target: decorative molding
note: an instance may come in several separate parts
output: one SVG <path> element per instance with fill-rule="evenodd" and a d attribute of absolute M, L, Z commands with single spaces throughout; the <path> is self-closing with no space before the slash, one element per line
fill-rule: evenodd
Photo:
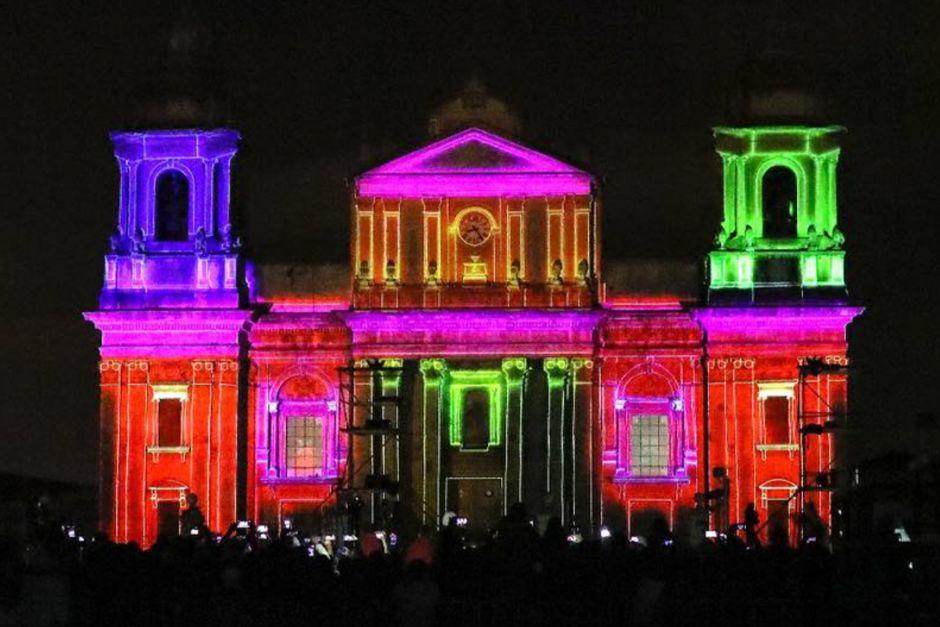
<path fill-rule="evenodd" d="M 794 399 L 797 380 L 779 380 L 777 381 L 757 381 L 758 393 L 758 400 L 762 401 L 768 398 L 783 398 Z"/>
<path fill-rule="evenodd" d="M 188 400 L 188 384 L 151 384 L 153 401 L 165 399 L 177 399 L 183 401 Z"/>

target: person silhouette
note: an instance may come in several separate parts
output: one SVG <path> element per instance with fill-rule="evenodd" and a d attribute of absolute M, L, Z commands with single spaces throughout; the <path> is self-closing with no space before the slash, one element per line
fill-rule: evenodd
<path fill-rule="evenodd" d="M 761 545 L 760 541 L 757 535 L 757 530 L 760 519 L 753 502 L 749 502 L 746 507 L 744 514 L 744 520 L 746 543 L 748 547 L 757 548 Z"/>
<path fill-rule="evenodd" d="M 205 519 L 198 505 L 198 497 L 196 493 L 191 492 L 186 495 L 187 508 L 180 514 L 180 528 L 185 535 L 190 535 L 194 529 L 197 530 L 199 535 L 203 535 L 206 530 Z"/>

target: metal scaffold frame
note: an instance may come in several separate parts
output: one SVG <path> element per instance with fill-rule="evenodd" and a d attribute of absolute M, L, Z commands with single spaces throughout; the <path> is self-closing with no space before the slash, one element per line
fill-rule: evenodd
<path fill-rule="evenodd" d="M 350 361 L 347 366 L 338 368 L 342 414 L 340 432 L 346 435 L 346 462 L 339 476 L 335 490 L 340 498 L 345 497 L 347 510 L 351 519 L 360 517 L 359 506 L 367 507 L 368 521 L 374 525 L 387 526 L 399 491 L 400 463 L 400 438 L 404 399 L 401 390 L 403 363 L 397 359 L 365 359 Z M 350 523 L 353 532 L 358 531 L 358 520 Z M 352 503 L 356 503 L 354 514 Z"/>
<path fill-rule="evenodd" d="M 849 374 L 851 367 L 847 361 L 831 363 L 820 357 L 812 357 L 801 361 L 798 366 L 797 426 L 800 439 L 799 454 L 799 485 L 797 491 L 797 503 L 799 536 L 801 541 L 805 540 L 803 523 L 807 492 L 833 491 L 836 485 L 833 479 L 834 466 L 836 462 L 835 456 L 827 469 L 819 473 L 810 481 L 807 460 L 807 439 L 814 437 L 824 437 L 839 429 L 846 427 L 848 416 L 847 407 L 835 408 L 821 395 L 818 389 L 820 375 Z M 807 411 L 807 395 L 816 399 L 818 411 Z M 845 388 L 848 395 L 848 381 Z"/>

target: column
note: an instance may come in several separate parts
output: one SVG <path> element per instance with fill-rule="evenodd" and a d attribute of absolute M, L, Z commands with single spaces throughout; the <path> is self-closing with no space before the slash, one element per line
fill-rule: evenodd
<path fill-rule="evenodd" d="M 566 523 L 565 514 L 567 507 L 565 500 L 566 496 L 563 487 L 566 470 L 565 463 L 565 420 L 567 400 L 566 385 L 569 367 L 569 360 L 563 357 L 545 358 L 543 366 L 547 379 L 546 434 L 545 443 L 545 465 L 544 488 L 546 495 L 546 514 L 562 517 L 562 524 Z"/>
<path fill-rule="evenodd" d="M 397 481 L 401 478 L 399 465 L 400 453 L 399 437 L 380 434 L 378 443 L 381 448 L 382 467 L 377 472 L 388 475 L 392 481 Z M 389 400 L 400 396 L 400 390 L 403 359 L 382 359 L 382 367 L 390 370 L 380 370 L 380 395 L 383 400 Z M 400 429 L 399 417 L 399 405 L 391 402 L 383 402 L 380 407 L 381 418 L 386 421 L 395 429 Z"/>
<path fill-rule="evenodd" d="M 118 537 L 119 506 L 121 502 L 119 497 L 121 458 L 121 405 L 123 386 L 123 363 L 119 361 L 102 359 L 99 364 L 100 382 L 98 491 L 98 527 L 108 532 L 113 539 Z"/>
<path fill-rule="evenodd" d="M 414 419 L 413 430 L 413 475 L 416 485 L 414 493 L 421 513 L 420 518 L 422 524 L 438 525 L 441 512 L 441 495 L 442 487 L 440 483 L 441 434 L 443 415 L 443 407 L 442 396 L 447 368 L 444 359 L 422 359 L 419 364 L 422 381 L 421 406 L 417 412 L 413 412 Z"/>
<path fill-rule="evenodd" d="M 599 502 L 599 493 L 600 487 L 595 476 L 593 462 L 595 454 L 599 455 L 600 451 L 595 449 L 595 426 L 593 397 L 594 389 L 593 384 L 594 362 L 590 359 L 575 358 L 571 360 L 570 394 L 571 400 L 570 436 L 569 441 L 571 455 L 570 468 L 571 512 L 572 520 L 577 522 L 586 534 L 596 533 L 595 509 Z"/>
<path fill-rule="evenodd" d="M 524 383 L 528 370 L 527 359 L 519 357 L 504 359 L 502 363 L 502 369 L 505 374 L 506 383 L 503 427 L 504 431 L 503 437 L 505 457 L 505 501 L 508 506 L 523 499 L 523 471 L 524 441 L 523 433 L 524 407 Z"/>

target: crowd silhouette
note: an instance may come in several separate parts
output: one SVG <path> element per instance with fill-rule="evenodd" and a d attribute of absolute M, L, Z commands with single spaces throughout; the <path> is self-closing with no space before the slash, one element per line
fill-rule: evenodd
<path fill-rule="evenodd" d="M 424 530 L 407 543 L 381 531 L 364 532 L 355 538 L 310 537 L 289 524 L 273 532 L 260 525 L 234 523 L 221 537 L 209 532 L 193 499 L 180 521 L 194 526 L 177 537 L 162 537 L 146 551 L 135 544 L 114 543 L 101 534 L 85 539 L 57 520 L 33 523 L 29 541 L 21 548 L 7 539 L 1 543 L 3 570 L 0 624 L 151 625 L 561 625 L 645 625 L 930 624 L 938 601 L 921 588 L 913 562 L 894 543 L 833 552 L 824 542 L 804 543 L 796 549 L 780 542 L 759 543 L 755 515 L 747 513 L 738 533 L 694 543 L 673 538 L 665 522 L 654 523 L 643 538 L 605 531 L 592 539 L 552 518 L 540 535 L 521 504 L 516 504 L 482 542 L 470 542 L 460 519 L 451 516 L 439 530 Z"/>

